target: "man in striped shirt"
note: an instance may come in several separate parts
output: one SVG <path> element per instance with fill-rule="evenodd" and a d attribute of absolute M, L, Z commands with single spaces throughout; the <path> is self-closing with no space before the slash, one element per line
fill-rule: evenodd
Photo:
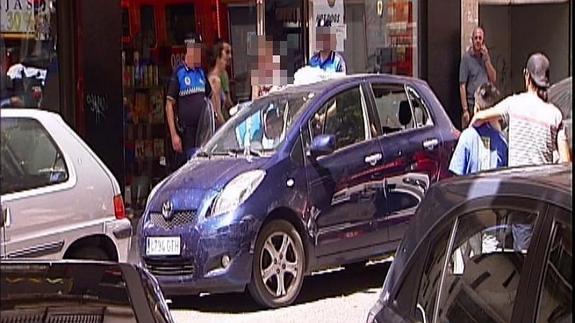
<path fill-rule="evenodd" d="M 509 131 L 508 144 L 509 148 L 508 163 L 510 167 L 515 166 L 548 164 L 553 162 L 553 151 L 558 150 L 561 162 L 570 161 L 568 144 L 560 110 L 553 105 L 547 102 L 547 90 L 549 86 L 549 61 L 546 56 L 540 53 L 531 55 L 524 70 L 526 92 L 508 97 L 500 102 L 492 108 L 478 112 L 473 118 L 471 125 L 478 126 L 486 122 L 503 118 L 508 123 Z"/>
<path fill-rule="evenodd" d="M 487 121 L 502 119 L 507 120 L 509 132 L 508 143 L 509 148 L 508 159 L 508 166 L 515 166 L 549 164 L 553 162 L 553 151 L 558 150 L 561 163 L 570 161 L 568 144 L 560 110 L 553 105 L 547 102 L 547 90 L 549 86 L 549 61 L 546 56 L 537 52 L 529 57 L 524 73 L 526 92 L 508 97 L 490 109 L 479 111 L 473 118 L 471 125 L 477 126 Z M 532 220 L 525 217 L 521 214 L 512 214 L 513 220 L 512 231 L 514 242 L 514 250 L 521 252 L 526 252 L 532 236 Z"/>

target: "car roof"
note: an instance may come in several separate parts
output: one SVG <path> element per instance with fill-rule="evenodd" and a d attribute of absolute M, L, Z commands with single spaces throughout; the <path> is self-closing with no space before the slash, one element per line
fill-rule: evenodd
<path fill-rule="evenodd" d="M 433 212 L 424 212 L 429 208 L 422 207 L 418 213 L 426 213 L 425 216 L 416 216 L 415 221 L 424 221 L 428 226 L 436 222 L 452 209 L 468 201 L 491 196 L 514 196 L 542 200 L 570 210 L 572 209 L 572 170 L 571 163 L 564 164 L 516 167 L 488 171 L 466 176 L 453 177 L 439 182 L 431 187 L 427 194 L 431 197 L 449 196 L 449 202 L 437 206 Z M 427 195 L 422 204 L 426 203 Z"/>
<path fill-rule="evenodd" d="M 332 78 L 309 84 L 295 85 L 288 85 L 278 92 L 273 92 L 269 94 L 270 96 L 277 93 L 285 93 L 300 92 L 304 91 L 309 92 L 322 92 L 344 83 L 366 81 L 379 81 L 389 83 L 421 82 L 425 81 L 412 77 L 388 74 L 352 74 L 354 75 L 335 76 Z"/>
<path fill-rule="evenodd" d="M 54 118 L 58 118 L 60 117 L 57 113 L 45 110 L 29 108 L 4 108 L 0 111 L 2 116 L 17 117 L 37 117 Z"/>

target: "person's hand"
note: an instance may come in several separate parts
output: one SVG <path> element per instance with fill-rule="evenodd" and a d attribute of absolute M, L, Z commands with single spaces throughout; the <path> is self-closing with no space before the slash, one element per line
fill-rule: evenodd
<path fill-rule="evenodd" d="M 171 138 L 172 142 L 172 146 L 175 152 L 181 153 L 183 152 L 181 139 L 178 134 L 174 134 Z"/>
<path fill-rule="evenodd" d="M 489 52 L 486 46 L 484 44 L 481 49 L 481 53 L 483 61 L 485 62 L 489 62 L 490 60 Z"/>
<path fill-rule="evenodd" d="M 468 124 L 469 126 L 470 118 L 469 112 L 467 109 L 463 111 L 462 118 L 462 128 L 467 128 Z"/>

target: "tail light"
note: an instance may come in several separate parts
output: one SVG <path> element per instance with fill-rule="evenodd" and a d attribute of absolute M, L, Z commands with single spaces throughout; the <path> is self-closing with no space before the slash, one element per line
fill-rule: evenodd
<path fill-rule="evenodd" d="M 114 211 L 116 219 L 124 219 L 126 218 L 126 214 L 124 206 L 124 203 L 121 195 L 115 195 L 113 199 L 114 207 Z"/>

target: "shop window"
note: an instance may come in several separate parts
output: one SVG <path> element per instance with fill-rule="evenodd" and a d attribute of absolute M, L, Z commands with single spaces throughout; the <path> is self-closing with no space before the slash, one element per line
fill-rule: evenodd
<path fill-rule="evenodd" d="M 326 0 L 313 0 L 312 13 L 315 22 L 323 17 L 332 20 L 332 27 L 335 27 L 337 40 L 336 49 L 345 58 L 348 74 L 371 72 L 377 72 L 413 76 L 417 76 L 417 14 L 418 0 L 351 0 L 335 1 L 335 5 L 329 6 Z M 315 38 L 315 26 L 310 26 L 310 54 L 316 50 Z"/>
<path fill-rule="evenodd" d="M 0 37 L 3 41 L 5 49 L 1 52 L 0 77 L 5 78 L 0 83 L 3 84 L 0 100 L 5 100 L 13 97 L 12 105 L 34 108 L 42 108 L 49 105 L 52 110 L 59 110 L 59 91 L 58 58 L 56 49 L 57 29 L 56 0 L 49 1 L 28 1 L 29 5 L 3 7 L 0 11 Z"/>
<path fill-rule="evenodd" d="M 189 4 L 183 4 L 181 5 L 172 5 L 166 6 L 166 22 L 167 40 L 170 45 L 183 45 L 187 33 L 196 32 L 195 23 L 195 13 L 194 6 Z"/>
<path fill-rule="evenodd" d="M 141 30 L 143 45 L 146 48 L 150 48 L 155 47 L 156 43 L 155 18 L 154 11 L 154 7 L 150 5 L 145 5 L 140 8 Z"/>

